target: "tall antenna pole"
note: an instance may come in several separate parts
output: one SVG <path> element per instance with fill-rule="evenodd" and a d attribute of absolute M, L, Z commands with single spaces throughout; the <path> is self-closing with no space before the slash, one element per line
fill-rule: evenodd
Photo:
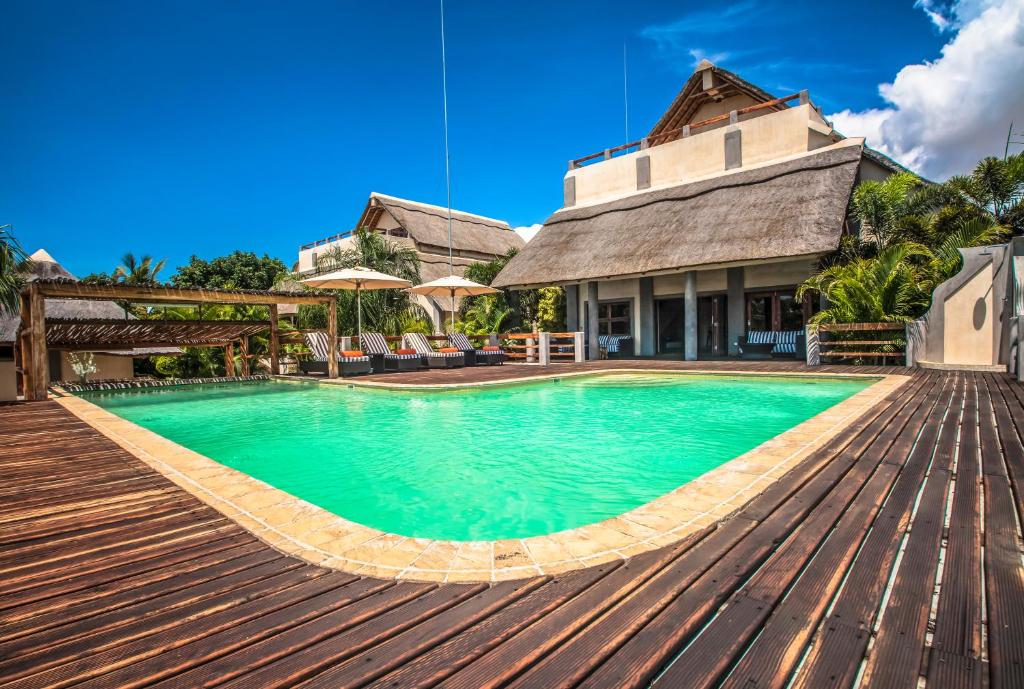
<path fill-rule="evenodd" d="M 628 88 L 627 65 L 627 51 L 626 44 L 624 41 L 623 46 L 623 75 L 624 97 L 625 129 L 625 141 L 629 142 L 628 102 Z"/>
<path fill-rule="evenodd" d="M 447 200 L 447 207 L 449 262 L 450 274 L 454 275 L 453 264 L 452 233 L 451 179 L 448 128 L 447 87 L 446 70 L 445 30 L 444 13 L 444 0 L 440 0 L 441 22 L 442 73 L 443 81 L 443 103 L 445 163 Z"/>

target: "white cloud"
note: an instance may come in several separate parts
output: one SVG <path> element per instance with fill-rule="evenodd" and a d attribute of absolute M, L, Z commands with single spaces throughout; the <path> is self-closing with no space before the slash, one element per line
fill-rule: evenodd
<path fill-rule="evenodd" d="M 513 231 L 517 233 L 525 242 L 529 242 L 541 229 L 542 225 L 538 223 L 528 226 L 524 226 L 513 228 Z"/>
<path fill-rule="evenodd" d="M 847 136 L 865 136 L 869 145 L 893 157 L 924 176 L 939 180 L 969 171 L 980 158 L 990 155 L 1002 155 L 1007 130 L 1011 121 L 1024 122 L 1024 88 L 1020 85 L 1024 70 L 1024 0 L 958 0 L 943 2 L 923 0 L 918 4 L 942 30 L 941 21 L 956 31 L 937 61 L 904 66 L 892 82 L 880 85 L 880 94 L 889 105 L 884 108 L 855 112 L 845 110 L 831 116 L 837 129 Z"/>

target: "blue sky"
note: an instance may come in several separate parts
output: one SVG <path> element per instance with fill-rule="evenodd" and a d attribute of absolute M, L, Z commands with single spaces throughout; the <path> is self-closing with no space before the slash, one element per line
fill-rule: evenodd
<path fill-rule="evenodd" d="M 171 271 L 194 254 L 209 258 L 239 249 L 267 252 L 291 263 L 300 244 L 353 226 L 370 190 L 444 204 L 438 6 L 433 2 L 63 2 L 7 0 L 0 5 L 0 23 L 4 26 L 0 144 L 0 224 L 11 223 L 26 249 L 46 248 L 75 274 L 111 270 L 125 250 L 167 258 Z M 505 219 L 515 226 L 541 222 L 559 206 L 566 161 L 625 141 L 621 56 L 626 43 L 629 63 L 629 137 L 640 138 L 665 109 L 702 55 L 779 94 L 806 88 L 825 112 L 885 107 L 877 88 L 906 65 L 936 58 L 948 38 L 914 2 L 796 3 L 787 2 L 693 3 L 665 2 L 486 2 L 447 0 L 453 203 L 459 209 Z"/>

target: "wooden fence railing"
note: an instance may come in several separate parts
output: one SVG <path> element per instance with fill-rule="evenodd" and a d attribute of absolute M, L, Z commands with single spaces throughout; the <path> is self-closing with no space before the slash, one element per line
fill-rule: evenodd
<path fill-rule="evenodd" d="M 885 364 L 897 364 L 905 362 L 907 345 L 905 324 L 900 323 L 853 323 L 849 324 L 824 324 L 808 327 L 808 363 Z M 814 356 L 818 358 L 817 362 L 811 361 Z"/>

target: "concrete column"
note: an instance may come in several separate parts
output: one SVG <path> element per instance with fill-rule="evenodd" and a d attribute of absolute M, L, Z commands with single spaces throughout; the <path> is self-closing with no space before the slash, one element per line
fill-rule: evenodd
<path fill-rule="evenodd" d="M 539 333 L 539 363 L 543 366 L 548 366 L 551 362 L 550 356 L 551 350 L 551 333 L 543 331 Z"/>
<path fill-rule="evenodd" d="M 573 331 L 574 357 L 574 363 L 581 363 L 585 360 L 584 356 L 585 344 L 585 339 L 583 331 Z"/>
<path fill-rule="evenodd" d="M 698 346 L 697 301 L 697 288 L 696 271 L 687 271 L 684 275 L 684 359 L 690 361 L 697 360 Z"/>
<path fill-rule="evenodd" d="M 566 327 L 567 331 L 572 332 L 579 330 L 579 285 L 565 285 L 566 303 Z"/>
<path fill-rule="evenodd" d="M 732 356 L 739 356 L 737 340 L 745 334 L 745 284 L 744 267 L 740 267 L 732 267 L 727 269 L 727 320 L 728 354 Z"/>
<path fill-rule="evenodd" d="M 598 321 L 599 312 L 598 307 L 598 282 L 587 282 L 587 316 L 586 331 L 588 347 L 588 358 L 592 360 L 599 360 L 598 335 L 599 328 Z"/>
<path fill-rule="evenodd" d="M 641 356 L 655 356 L 655 330 L 653 277 L 641 277 L 639 281 L 638 315 L 639 331 L 639 341 L 634 351 Z"/>

